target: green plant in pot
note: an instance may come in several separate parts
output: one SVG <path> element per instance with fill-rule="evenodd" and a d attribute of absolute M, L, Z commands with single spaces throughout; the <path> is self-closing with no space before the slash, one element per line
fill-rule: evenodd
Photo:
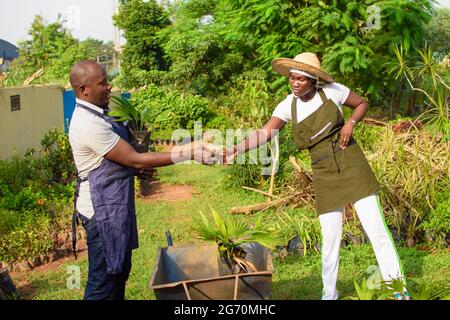
<path fill-rule="evenodd" d="M 251 261 L 251 253 L 247 249 L 247 245 L 254 243 L 261 245 L 269 249 L 274 249 L 276 245 L 281 242 L 277 232 L 263 227 L 262 222 L 262 217 L 257 218 L 252 228 L 245 223 L 234 218 L 223 216 L 211 207 L 212 222 L 200 211 L 200 217 L 195 217 L 193 221 L 193 229 L 196 233 L 198 239 L 215 242 L 217 243 L 221 260 L 228 266 L 232 273 L 249 272 L 255 272 L 258 270 Z"/>
<path fill-rule="evenodd" d="M 144 118 L 146 110 L 140 110 L 136 104 L 129 100 L 122 97 L 113 96 L 111 99 L 113 103 L 109 115 L 114 117 L 120 122 L 127 122 L 131 133 L 131 143 L 137 152 L 143 153 L 149 151 L 150 137 L 150 131 L 149 131 Z M 148 196 L 150 193 L 150 179 L 143 177 L 139 177 L 140 187 L 140 196 Z"/>

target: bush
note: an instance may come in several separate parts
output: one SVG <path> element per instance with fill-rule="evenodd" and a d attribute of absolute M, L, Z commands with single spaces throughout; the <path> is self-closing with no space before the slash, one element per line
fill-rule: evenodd
<path fill-rule="evenodd" d="M 41 144 L 43 149 L 42 168 L 46 176 L 50 178 L 52 182 L 64 184 L 67 184 L 74 180 L 77 174 L 76 168 L 74 163 L 71 149 L 68 136 L 60 129 L 52 129 L 45 133 L 41 141 Z"/>
<path fill-rule="evenodd" d="M 53 244 L 50 231 L 58 230 L 65 225 L 69 227 L 68 215 L 65 208 L 71 208 L 74 186 L 74 179 L 76 172 L 67 135 L 59 129 L 47 131 L 42 140 L 43 154 L 41 158 L 33 158 L 34 150 L 29 150 L 24 158 L 16 157 L 10 160 L 0 162 L 0 260 L 12 261 L 32 258 L 47 251 Z"/>
<path fill-rule="evenodd" d="M 450 143 L 442 140 L 426 131 L 412 130 L 408 133 L 395 133 L 390 124 L 380 132 L 374 146 L 375 152 L 368 156 L 369 161 L 381 185 L 381 195 L 388 213 L 387 220 L 405 237 L 408 246 L 413 246 L 415 242 L 423 240 L 420 225 L 422 221 L 427 221 L 430 214 L 431 208 L 436 208 L 438 203 L 433 203 L 433 196 L 449 189 L 448 172 L 449 164 L 448 151 L 450 147 Z"/>
<path fill-rule="evenodd" d="M 46 253 L 52 248 L 53 242 L 50 231 L 50 221 L 47 219 L 41 219 L 37 224 L 30 224 L 23 228 L 15 230 L 6 235 L 2 235 L 0 238 L 0 261 L 10 262 L 31 259 L 41 254 Z"/>
<path fill-rule="evenodd" d="M 448 188 L 444 193 L 437 194 L 433 202 L 437 205 L 432 209 L 429 214 L 425 221 L 422 222 L 421 227 L 425 232 L 426 237 L 429 242 L 438 246 L 445 245 L 444 239 L 450 232 L 450 192 Z M 450 182 L 447 181 L 446 185 L 449 186 Z"/>
<path fill-rule="evenodd" d="M 204 99 L 198 96 L 188 96 L 182 97 L 178 91 L 168 88 L 164 88 L 150 85 L 145 88 L 132 95 L 131 101 L 138 104 L 138 109 L 142 113 L 142 117 L 150 129 L 154 131 L 162 130 L 189 129 L 193 129 L 195 121 L 200 121 L 205 125 L 210 114 L 208 107 L 208 102 Z"/>

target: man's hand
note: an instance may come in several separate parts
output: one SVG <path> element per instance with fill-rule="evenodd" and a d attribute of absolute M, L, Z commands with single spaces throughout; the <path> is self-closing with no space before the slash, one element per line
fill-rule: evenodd
<path fill-rule="evenodd" d="M 352 133 L 354 128 L 354 124 L 350 122 L 346 122 L 344 126 L 342 128 L 340 134 L 340 145 L 341 149 L 346 149 L 347 146 L 352 136 Z"/>

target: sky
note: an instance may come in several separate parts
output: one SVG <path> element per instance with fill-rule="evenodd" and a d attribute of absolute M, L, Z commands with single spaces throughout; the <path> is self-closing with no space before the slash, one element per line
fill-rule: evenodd
<path fill-rule="evenodd" d="M 47 22 L 51 23 L 56 21 L 59 12 L 67 20 L 66 27 L 71 30 L 73 37 L 83 40 L 89 37 L 106 41 L 114 41 L 115 35 L 112 19 L 114 12 L 114 8 L 115 0 L 0 0 L 0 39 L 8 41 L 15 45 L 21 40 L 28 40 L 28 31 L 35 15 L 39 14 L 43 15 Z M 442 6 L 450 8 L 450 0 L 438 0 L 437 2 Z M 125 41 L 121 38 L 120 43 Z"/>
<path fill-rule="evenodd" d="M 21 40 L 29 40 L 28 33 L 35 15 L 41 14 L 49 24 L 56 21 L 59 13 L 67 20 L 65 25 L 71 32 L 74 37 L 83 40 L 89 37 L 106 41 L 113 41 L 115 34 L 112 19 L 114 12 L 115 0 L 0 0 L 0 39 L 8 41 L 15 45 Z"/>

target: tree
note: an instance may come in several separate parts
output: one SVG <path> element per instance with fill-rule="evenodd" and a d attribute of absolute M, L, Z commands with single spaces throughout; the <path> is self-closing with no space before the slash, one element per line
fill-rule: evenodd
<path fill-rule="evenodd" d="M 32 75 L 39 70 L 43 68 L 43 74 L 34 80 L 33 83 L 48 84 L 57 84 L 63 86 L 69 86 L 69 78 L 70 70 L 74 63 L 80 60 L 91 59 L 96 60 L 102 64 L 109 70 L 113 67 L 112 58 L 114 54 L 113 44 L 94 39 L 88 39 L 81 42 L 73 37 L 68 30 L 63 27 L 63 21 L 58 17 L 57 21 L 52 23 L 47 23 L 42 16 L 36 15 L 29 31 L 31 39 L 19 43 L 19 58 L 14 61 L 10 68 L 5 81 L 5 85 L 22 85 L 25 79 Z"/>
<path fill-rule="evenodd" d="M 171 24 L 167 12 L 154 0 L 122 0 L 119 11 L 113 18 L 115 25 L 124 31 L 124 36 L 127 41 L 123 49 L 121 58 L 122 62 L 122 73 L 119 80 L 120 83 L 129 88 L 144 85 L 152 81 L 156 81 L 160 78 L 159 71 L 167 69 L 167 64 L 163 52 L 159 38 L 157 36 L 157 31 Z"/>
<path fill-rule="evenodd" d="M 450 53 L 450 8 L 438 8 L 427 26 L 426 40 L 433 50 L 439 60 L 441 60 Z"/>

